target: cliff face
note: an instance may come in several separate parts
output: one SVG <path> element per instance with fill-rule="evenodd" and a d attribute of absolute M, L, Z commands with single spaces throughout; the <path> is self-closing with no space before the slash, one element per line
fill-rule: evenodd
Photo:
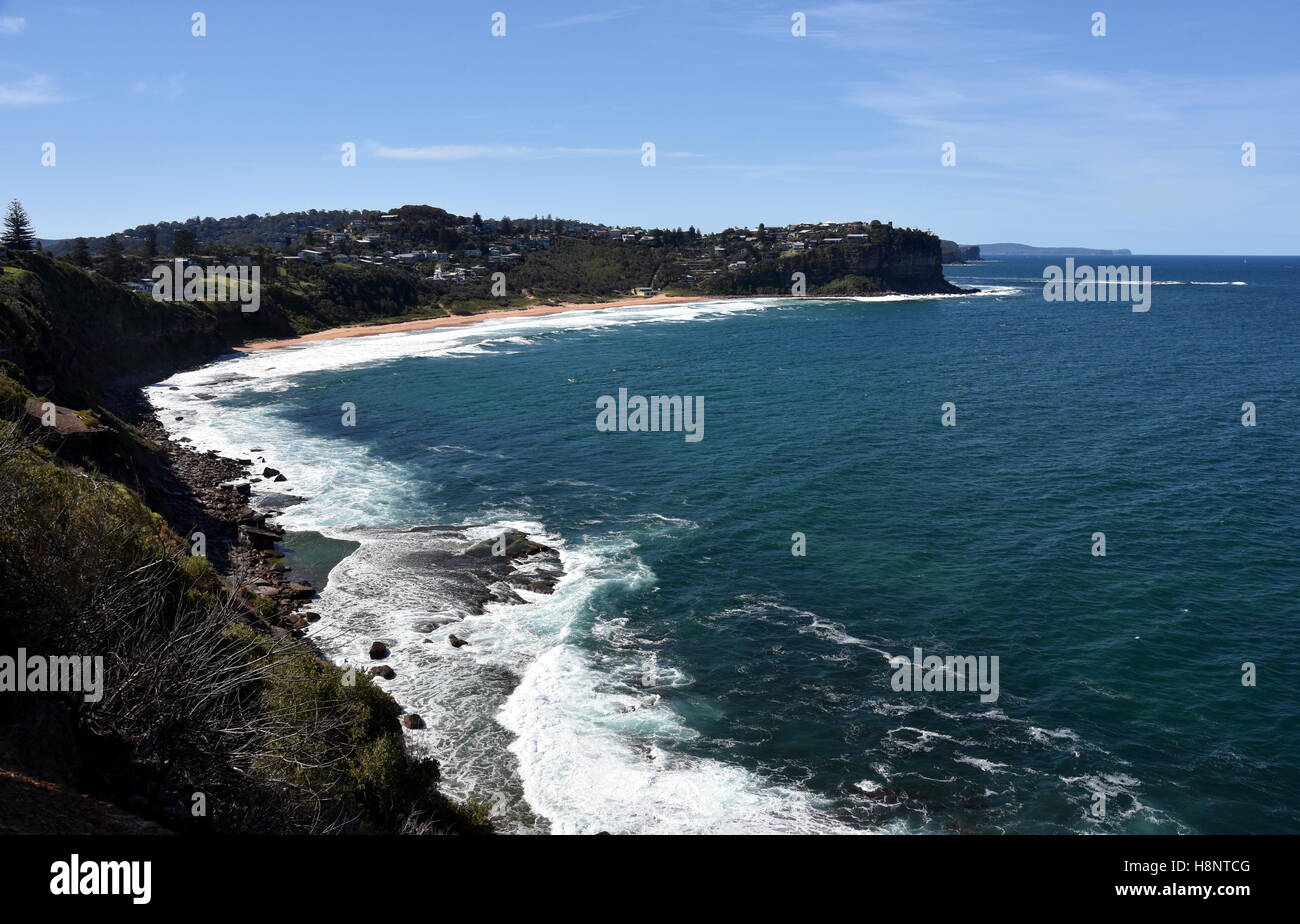
<path fill-rule="evenodd" d="M 107 280 L 39 254 L 17 254 L 0 281 L 0 358 L 12 361 L 24 369 L 33 388 L 55 400 L 85 406 L 104 384 L 131 372 L 145 374 L 152 368 L 163 370 L 215 355 L 229 342 L 217 313 L 198 305 L 158 303 L 125 290 Z"/>
<path fill-rule="evenodd" d="M 393 270 L 360 271 L 347 267 L 323 267 L 310 277 L 288 273 L 262 278 L 260 309 L 245 314 L 235 302 L 191 303 L 159 302 L 126 289 L 98 275 L 39 253 L 15 253 L 0 278 L 0 360 L 10 360 L 23 369 L 30 386 L 58 402 L 81 407 L 101 399 L 105 385 L 124 379 L 137 384 L 159 379 L 177 370 L 212 359 L 236 344 L 255 338 L 284 338 L 312 330 L 398 315 L 417 309 L 422 296 L 416 280 Z"/>
<path fill-rule="evenodd" d="M 935 236 L 925 232 L 881 226 L 872 230 L 870 243 L 822 243 L 803 253 L 786 254 L 774 259 L 763 259 L 742 270 L 710 277 L 701 284 L 701 290 L 713 294 L 791 294 L 793 273 L 803 272 L 808 295 L 874 295 L 888 292 L 912 294 L 942 294 L 963 291 L 943 279 L 941 241 Z"/>

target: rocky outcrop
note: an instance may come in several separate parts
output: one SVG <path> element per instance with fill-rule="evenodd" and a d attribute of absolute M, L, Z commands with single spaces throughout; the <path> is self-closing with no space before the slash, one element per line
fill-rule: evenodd
<path fill-rule="evenodd" d="M 919 294 L 948 294 L 965 291 L 946 281 L 942 271 L 942 251 L 939 238 L 927 232 L 872 223 L 869 241 L 820 243 L 802 252 L 786 253 L 775 259 L 763 259 L 741 269 L 709 277 L 701 283 L 701 290 L 709 294 L 769 295 L 791 295 L 794 273 L 802 273 L 808 295 L 876 295 L 888 293 Z"/>
<path fill-rule="evenodd" d="M 552 593 L 563 573 L 558 550 L 528 538 L 526 534 L 514 529 L 506 529 L 500 536 L 473 544 L 462 553 L 463 558 L 478 562 L 473 571 L 482 581 L 490 599 L 513 603 L 525 602 L 509 588 L 520 588 L 537 593 Z"/>
<path fill-rule="evenodd" d="M 962 264 L 968 262 L 975 262 L 981 260 L 981 254 L 979 245 L 964 246 L 948 240 L 941 240 L 941 256 L 943 264 Z"/>

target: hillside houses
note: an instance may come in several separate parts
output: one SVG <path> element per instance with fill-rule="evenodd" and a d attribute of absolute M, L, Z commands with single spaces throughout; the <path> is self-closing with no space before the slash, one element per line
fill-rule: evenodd
<path fill-rule="evenodd" d="M 275 216 L 275 239 L 243 252 L 219 246 L 221 263 L 265 263 L 268 259 L 285 266 L 389 267 L 414 273 L 424 282 L 456 285 L 478 281 L 527 264 L 533 256 L 569 242 L 586 241 L 587 253 L 604 260 L 591 246 L 636 247 L 639 255 L 622 265 L 646 266 L 634 285 L 659 291 L 666 285 L 693 288 L 721 275 L 743 275 L 775 260 L 796 257 L 822 247 L 872 244 L 873 234 L 893 226 L 876 222 L 803 222 L 780 226 L 733 227 L 705 235 L 695 229 L 651 229 L 627 225 L 607 225 L 546 218 L 505 219 L 464 218 L 430 206 L 407 206 L 391 212 L 376 211 Z M 609 257 L 609 266 L 617 266 L 623 258 Z M 199 262 L 218 258 L 191 257 Z"/>

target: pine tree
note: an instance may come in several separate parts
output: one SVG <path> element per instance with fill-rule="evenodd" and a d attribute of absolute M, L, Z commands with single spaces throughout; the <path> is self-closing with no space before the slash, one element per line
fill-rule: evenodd
<path fill-rule="evenodd" d="M 13 251 L 29 251 L 33 249 L 35 240 L 30 220 L 20 203 L 16 199 L 11 201 L 4 220 L 5 230 L 3 237 L 0 241 L 6 249 Z"/>
<path fill-rule="evenodd" d="M 123 247 L 119 238 L 115 234 L 109 236 L 107 240 L 105 255 L 100 272 L 107 278 L 116 282 L 122 282 L 126 276 L 126 270 Z"/>
<path fill-rule="evenodd" d="M 70 260 L 74 265 L 85 268 L 90 268 L 92 264 L 87 240 L 83 237 L 79 237 L 75 241 L 73 249 L 71 253 Z"/>
<path fill-rule="evenodd" d="M 156 226 L 150 225 L 145 232 L 145 257 L 151 259 L 157 256 L 157 230 Z"/>

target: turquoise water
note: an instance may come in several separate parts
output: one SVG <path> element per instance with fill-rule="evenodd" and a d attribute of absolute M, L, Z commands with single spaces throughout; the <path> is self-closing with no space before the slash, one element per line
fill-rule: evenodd
<path fill-rule="evenodd" d="M 320 344 L 241 357 L 171 379 L 154 400 L 188 411 L 180 427 L 201 446 L 267 459 L 291 479 L 278 487 L 311 499 L 284 512 L 284 524 L 362 543 L 331 575 L 314 637 L 337 660 L 359 659 L 374 637 L 393 642 L 394 697 L 427 719 L 410 743 L 442 758 L 454 792 L 493 800 L 502 827 L 530 831 L 1296 832 L 1300 821 L 1296 619 L 1300 528 L 1297 464 L 1300 258 L 1132 257 L 1168 285 L 1155 286 L 1149 313 L 1118 303 L 1045 303 L 1041 259 L 1012 258 L 944 270 L 949 278 L 995 294 L 895 301 L 775 300 L 621 309 Z M 569 575 L 553 596 L 467 615 L 420 561 L 421 542 L 446 541 L 402 527 L 454 523 L 481 537 L 514 523 L 561 545 Z M 595 401 L 622 388 L 633 394 L 704 396 L 704 439 L 689 443 L 681 433 L 598 432 Z M 925 653 L 999 657 L 1001 694 L 894 691 L 887 655 Z M 432 615 L 455 623 L 469 647 L 430 643 L 416 624 Z M 1244 401 L 1257 405 L 1258 426 L 1241 425 Z M 1242 686 L 1243 661 L 1256 664 L 1257 686 Z M 356 405 L 357 426 L 340 425 L 343 403 Z M 956 427 L 941 426 L 943 403 L 956 404 Z M 791 555 L 793 533 L 806 535 L 806 556 Z M 1106 533 L 1106 557 L 1091 554 L 1096 531 Z"/>

